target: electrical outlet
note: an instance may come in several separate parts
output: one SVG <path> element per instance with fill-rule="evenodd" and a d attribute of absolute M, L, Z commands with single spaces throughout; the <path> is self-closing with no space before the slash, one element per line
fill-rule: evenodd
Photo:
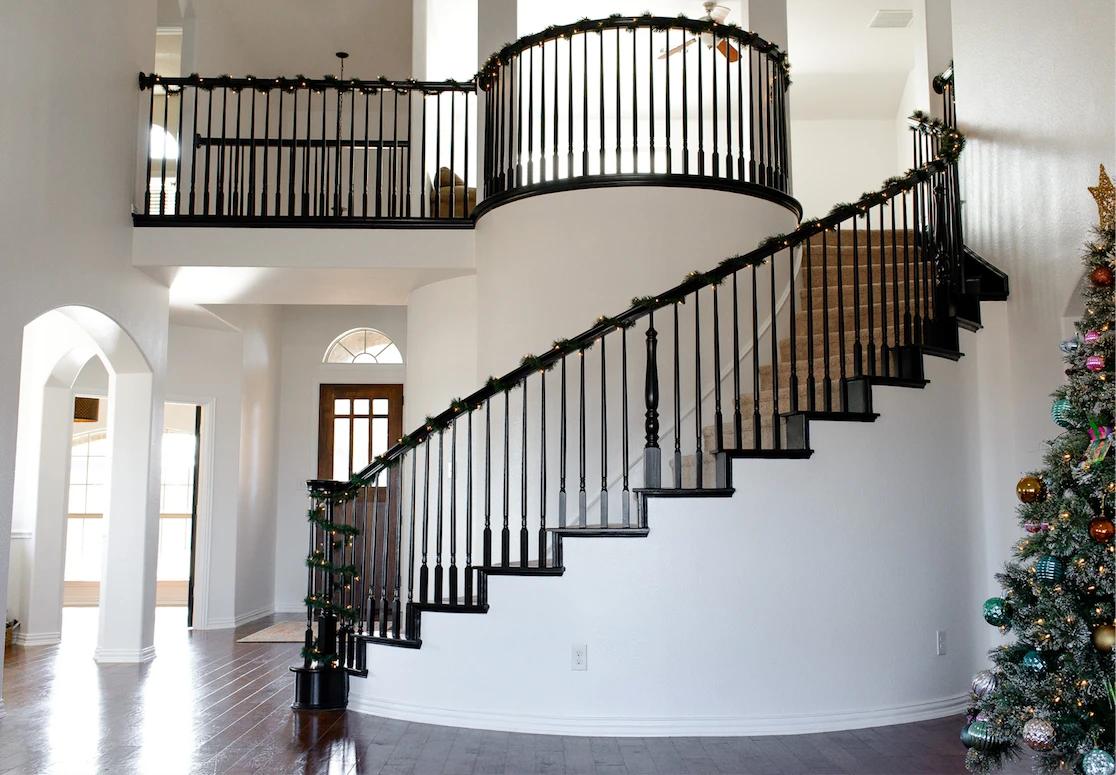
<path fill-rule="evenodd" d="M 573 644 L 571 656 L 571 670 L 579 671 L 583 671 L 587 670 L 587 646 L 584 644 Z"/>
<path fill-rule="evenodd" d="M 946 642 L 946 631 L 942 630 L 938 630 L 936 633 L 936 652 L 938 656 L 945 655 L 947 651 Z"/>

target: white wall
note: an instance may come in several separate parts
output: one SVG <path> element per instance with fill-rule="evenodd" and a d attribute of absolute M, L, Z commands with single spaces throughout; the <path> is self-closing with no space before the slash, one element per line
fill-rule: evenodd
<path fill-rule="evenodd" d="M 988 563 L 980 580 L 989 596 L 999 589 L 991 575 L 1007 557 L 1011 541 L 1018 536 L 1013 488 L 1023 471 L 1039 465 L 1045 441 L 1059 432 L 1049 419 L 1050 394 L 1064 379 L 1059 342 L 1063 338 L 1062 317 L 1081 277 L 1080 250 L 1098 216 L 1086 187 L 1096 185 L 1099 162 L 1116 168 L 1116 106 L 1113 99 L 1116 70 L 1112 31 L 1116 21 L 1116 8 L 1107 0 L 1080 0 L 1071 13 L 1038 0 L 980 2 L 955 2 L 952 7 L 958 120 L 969 141 L 961 161 L 966 243 L 1010 275 L 1011 297 L 1006 310 L 1006 332 L 997 353 L 997 368 L 980 399 L 998 419 L 994 433 L 985 437 L 989 465 L 985 475 L 986 513 L 990 526 Z"/>
<path fill-rule="evenodd" d="M 407 315 L 408 352 L 404 415 L 404 433 L 416 427 L 429 415 L 435 415 L 447 409 L 452 398 L 468 396 L 482 386 L 477 371 L 477 304 L 476 276 L 468 276 L 425 286 L 412 292 L 408 300 Z"/>
<path fill-rule="evenodd" d="M 118 323 L 137 344 L 154 375 L 150 425 L 155 428 L 162 411 L 161 395 L 166 343 L 167 290 L 130 266 L 131 219 L 139 112 L 135 73 L 149 69 L 154 57 L 155 4 L 138 0 L 109 0 L 105 3 L 67 7 L 64 12 L 52 4 L 5 4 L 0 11 L 0 64 L 6 72 L 21 74 L 5 88 L 5 115 L 21 117 L 4 123 L 0 131 L 0 228 L 5 237 L 0 314 L 0 406 L 16 407 L 23 326 L 44 312 L 67 303 L 96 307 Z M 0 416 L 0 579 L 6 579 L 13 485 L 16 416 L 11 410 Z M 158 453 L 150 455 L 149 479 L 158 480 Z"/>
<path fill-rule="evenodd" d="M 237 586 L 239 498 L 241 471 L 241 416 L 243 368 L 243 342 L 240 333 L 171 325 L 168 348 L 167 399 L 203 404 L 203 422 L 200 466 L 198 532 L 196 539 L 195 626 L 204 629 L 232 626 L 235 616 L 235 591 Z"/>
<path fill-rule="evenodd" d="M 281 322 L 281 367 L 278 447 L 277 508 L 275 530 L 274 608 L 279 611 L 304 611 L 306 577 L 304 565 L 307 535 L 306 511 L 307 507 L 306 480 L 317 478 L 318 420 L 319 388 L 320 384 L 404 384 L 408 359 L 407 312 L 404 307 L 318 306 L 283 307 Z M 382 331 L 399 347 L 404 359 L 404 366 L 322 364 L 328 345 L 340 334 L 357 327 L 370 327 Z"/>
<path fill-rule="evenodd" d="M 885 179 L 905 169 L 897 166 L 896 123 L 892 120 L 806 120 L 791 120 L 790 125 L 794 175 L 794 195 L 803 204 L 804 218 L 824 216 L 836 202 L 855 201 L 863 192 L 876 190 Z"/>
<path fill-rule="evenodd" d="M 642 540 L 578 539 L 565 541 L 562 578 L 490 578 L 488 615 L 423 614 L 421 650 L 369 646 L 370 677 L 352 682 L 349 708 L 392 717 L 481 728 L 590 735 L 767 734 L 855 728 L 956 714 L 965 705 L 972 666 L 983 656 L 983 624 L 975 613 L 973 557 L 980 535 L 976 407 L 960 399 L 976 390 L 977 358 L 956 361 L 929 359 L 927 389 L 877 388 L 873 397 L 881 418 L 872 424 L 814 422 L 810 428 L 815 455 L 809 460 L 741 460 L 734 463 L 734 498 L 654 501 L 649 512 L 650 537 Z M 588 671 L 570 672 L 570 648 L 575 643 L 587 644 Z M 936 656 L 936 630 L 947 631 L 947 655 Z M 975 354 L 981 334 L 963 334 L 963 348 Z"/>

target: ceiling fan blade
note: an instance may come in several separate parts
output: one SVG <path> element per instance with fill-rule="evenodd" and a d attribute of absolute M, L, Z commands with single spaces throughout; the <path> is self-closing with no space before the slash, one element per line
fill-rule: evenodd
<path fill-rule="evenodd" d="M 734 63 L 740 59 L 740 54 L 737 48 L 731 44 L 726 40 L 721 40 L 716 46 L 717 51 L 726 56 L 730 63 Z"/>
<path fill-rule="evenodd" d="M 683 50 L 690 45 L 696 42 L 699 39 L 695 37 L 688 40 L 684 43 L 677 46 L 668 51 L 661 54 L 658 58 L 661 60 L 666 58 Z"/>
<path fill-rule="evenodd" d="M 725 19 L 729 15 L 730 10 L 727 6 L 715 5 L 707 11 L 709 16 L 716 24 L 723 24 Z"/>

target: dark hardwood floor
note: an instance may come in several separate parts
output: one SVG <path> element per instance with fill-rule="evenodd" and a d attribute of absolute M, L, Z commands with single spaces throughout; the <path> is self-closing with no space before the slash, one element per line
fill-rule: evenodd
<path fill-rule="evenodd" d="M 7 716 L 0 722 L 0 773 L 33 773 L 37 775 L 217 773 L 301 773 L 415 775 L 503 773 L 507 775 L 597 773 L 620 775 L 704 773 L 775 775 L 822 773 L 869 775 L 964 773 L 963 750 L 958 739 L 960 718 L 825 734 L 739 738 L 593 738 L 500 733 L 409 723 L 354 713 L 292 713 L 292 680 L 287 668 L 297 660 L 298 644 L 236 644 L 236 639 L 279 620 L 274 616 L 233 631 L 186 632 L 184 609 L 159 609 L 156 627 L 157 660 L 144 665 L 99 665 L 92 660 L 97 609 L 65 609 L 62 646 L 9 649 L 5 657 L 3 692 Z M 1023 763 L 1008 772 L 1028 772 Z"/>

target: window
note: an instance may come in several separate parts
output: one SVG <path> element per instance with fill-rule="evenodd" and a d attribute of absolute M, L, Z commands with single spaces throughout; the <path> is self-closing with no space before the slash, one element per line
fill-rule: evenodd
<path fill-rule="evenodd" d="M 403 359 L 398 347 L 383 333 L 371 328 L 362 328 L 349 331 L 337 338 L 328 348 L 323 362 L 333 364 L 403 364 Z"/>
<path fill-rule="evenodd" d="M 368 465 L 375 457 L 387 451 L 402 436 L 402 385 L 322 385 L 320 389 L 318 478 L 345 481 Z"/>

